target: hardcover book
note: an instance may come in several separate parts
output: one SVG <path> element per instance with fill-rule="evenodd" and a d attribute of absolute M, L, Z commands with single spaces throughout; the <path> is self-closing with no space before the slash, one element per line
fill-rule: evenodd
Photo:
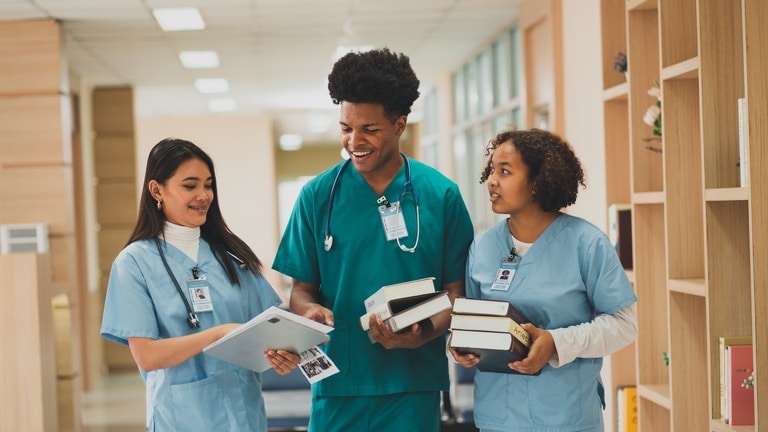
<path fill-rule="evenodd" d="M 452 304 L 447 291 L 439 291 L 430 296 L 428 299 L 395 314 L 388 318 L 384 322 L 392 332 L 399 332 L 407 329 L 414 324 L 431 317 L 452 307 Z"/>
<path fill-rule="evenodd" d="M 475 315 L 457 314 L 453 313 L 451 317 L 450 329 L 453 330 L 459 329 L 510 333 L 516 337 L 521 343 L 528 347 L 530 346 L 530 335 L 522 328 L 520 324 L 509 317 L 503 316 L 493 316 Z"/>
<path fill-rule="evenodd" d="M 618 425 L 617 432 L 638 432 L 638 416 L 637 393 L 637 387 L 632 385 L 618 386 L 617 393 L 617 406 L 618 410 L 617 417 L 617 421 Z"/>
<path fill-rule="evenodd" d="M 367 316 L 374 312 L 380 320 L 385 320 L 393 315 L 394 312 L 403 310 L 414 305 L 423 300 L 415 297 L 420 295 L 433 294 L 436 292 L 434 284 L 434 277 L 430 277 L 389 285 L 383 286 L 365 300 L 364 303 L 366 314 L 365 324 L 361 318 L 361 320 L 364 330 L 367 330 L 368 321 Z"/>
<path fill-rule="evenodd" d="M 721 418 L 726 424 L 728 421 L 728 377 L 726 361 L 726 347 L 732 345 L 748 345 L 752 343 L 752 337 L 747 335 L 748 336 L 721 336 L 719 339 L 719 358 L 720 396 Z"/>
<path fill-rule="evenodd" d="M 472 353 L 479 357 L 480 361 L 477 365 L 477 369 L 484 372 L 492 372 L 512 374 L 518 373 L 508 367 L 508 363 L 524 359 L 528 355 L 529 349 L 510 333 L 467 330 L 456 329 L 451 331 L 450 347 L 461 353 Z"/>
<path fill-rule="evenodd" d="M 519 324 L 528 323 L 532 322 L 526 316 L 513 305 L 507 301 L 475 298 L 460 297 L 455 299 L 453 309 L 453 314 L 477 315 L 498 316 L 508 317 Z"/>
<path fill-rule="evenodd" d="M 264 353 L 270 349 L 281 349 L 293 352 L 298 354 L 317 345 L 327 342 L 330 338 L 328 334 L 333 328 L 273 306 L 263 312 L 203 349 L 204 353 L 245 368 L 261 373 L 272 367 L 264 357 Z"/>
<path fill-rule="evenodd" d="M 399 331 L 417 322 L 430 317 L 444 310 L 452 308 L 450 300 L 447 296 L 448 291 L 432 291 L 432 292 L 391 300 L 388 305 L 388 312 L 384 315 L 387 318 L 381 318 L 382 315 L 377 314 L 378 317 L 384 321 L 393 332 Z M 364 331 L 368 331 L 370 315 L 376 312 L 368 312 L 360 317 L 360 324 Z M 411 321 L 417 317 L 416 321 Z M 392 318 L 396 318 L 393 322 Z"/>
<path fill-rule="evenodd" d="M 728 414 L 726 422 L 731 426 L 754 425 L 755 417 L 755 409 L 754 402 L 755 389 L 746 387 L 743 384 L 753 371 L 753 345 L 731 345 L 726 347 L 726 369 L 728 376 L 727 383 L 728 387 L 727 392 Z"/>

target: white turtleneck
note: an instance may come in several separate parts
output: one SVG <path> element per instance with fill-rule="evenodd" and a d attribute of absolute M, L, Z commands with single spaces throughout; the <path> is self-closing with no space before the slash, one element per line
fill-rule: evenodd
<path fill-rule="evenodd" d="M 200 227 L 186 227 L 178 225 L 165 221 L 163 233 L 161 235 L 166 241 L 182 251 L 194 261 L 197 262 L 198 251 L 199 249 L 200 231 Z"/>

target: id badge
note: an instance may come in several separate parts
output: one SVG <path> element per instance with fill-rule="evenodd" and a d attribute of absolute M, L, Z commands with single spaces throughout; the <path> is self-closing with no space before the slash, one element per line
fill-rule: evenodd
<path fill-rule="evenodd" d="M 379 206 L 379 211 L 387 240 L 390 241 L 407 237 L 408 234 L 403 214 L 399 209 L 400 207 L 400 202 L 395 202 L 388 206 L 384 205 Z"/>
<path fill-rule="evenodd" d="M 501 291 L 508 291 L 519 264 L 519 259 L 515 259 L 511 261 L 506 260 L 501 263 L 498 269 L 493 283 L 490 290 Z"/>
<path fill-rule="evenodd" d="M 192 307 L 194 312 L 203 312 L 212 311 L 213 307 L 209 288 L 206 277 L 204 275 L 197 278 L 191 277 L 187 279 L 187 286 L 190 298 L 192 299 Z"/>

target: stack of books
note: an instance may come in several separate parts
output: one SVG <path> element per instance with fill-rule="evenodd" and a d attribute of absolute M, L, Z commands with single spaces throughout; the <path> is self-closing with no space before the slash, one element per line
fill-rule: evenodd
<path fill-rule="evenodd" d="M 423 278 L 391 285 L 383 286 L 364 301 L 366 313 L 360 317 L 360 325 L 364 331 L 369 332 L 369 321 L 371 314 L 375 314 L 391 331 L 396 333 L 407 330 L 414 324 L 427 319 L 443 311 L 450 309 L 452 305 L 447 291 L 436 291 L 433 277 Z M 376 342 L 371 338 L 369 333 L 369 337 L 372 343 Z"/>
<path fill-rule="evenodd" d="M 478 370 L 486 372 L 509 373 L 518 373 L 508 367 L 508 363 L 524 359 L 528 354 L 531 342 L 531 338 L 527 331 L 522 328 L 521 324 L 532 322 L 511 303 L 504 301 L 459 297 L 454 302 L 450 328 L 451 334 L 450 347 L 461 353 L 473 353 L 481 359 L 477 366 Z"/>

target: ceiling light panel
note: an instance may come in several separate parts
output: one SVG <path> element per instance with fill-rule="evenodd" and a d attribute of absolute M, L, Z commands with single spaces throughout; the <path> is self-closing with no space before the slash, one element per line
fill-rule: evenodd
<path fill-rule="evenodd" d="M 223 78 L 203 78 L 195 80 L 195 86 L 199 92 L 204 94 L 221 93 L 225 93 L 229 91 L 229 84 L 227 80 Z"/>
<path fill-rule="evenodd" d="M 169 32 L 176 31 L 197 30 L 201 30 L 205 28 L 205 24 L 198 9 L 194 8 L 155 8 L 152 13 L 158 23 L 163 30 Z"/>
<path fill-rule="evenodd" d="M 219 66 L 219 59 L 217 53 L 214 51 L 181 51 L 179 57 L 184 67 L 192 69 L 209 68 L 215 68 Z"/>

